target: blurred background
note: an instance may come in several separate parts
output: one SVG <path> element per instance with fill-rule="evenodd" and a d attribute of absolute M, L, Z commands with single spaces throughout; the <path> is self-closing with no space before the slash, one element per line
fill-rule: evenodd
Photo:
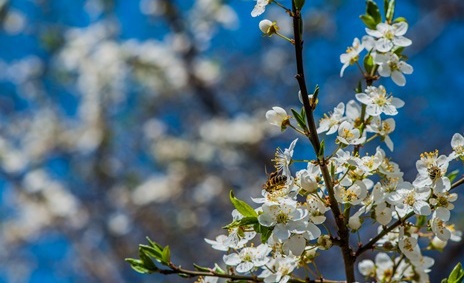
<path fill-rule="evenodd" d="M 137 256 L 137 247 L 147 236 L 164 245 L 170 245 L 174 262 L 190 268 L 192 262 L 207 266 L 222 262 L 222 253 L 211 249 L 202 238 L 214 239 L 231 219 L 228 192 L 232 188 L 241 200 L 258 196 L 276 147 L 285 148 L 296 136 L 290 132 L 282 135 L 265 122 L 264 112 L 273 106 L 299 108 L 292 46 L 277 37 L 262 37 L 257 25 L 262 18 L 278 21 L 283 34 L 291 35 L 290 19 L 282 10 L 271 5 L 263 16 L 256 18 L 249 16 L 255 2 L 243 0 L 136 0 L 132 1 L 102 0 L 0 0 L 0 282 L 189 282 L 176 277 L 140 276 L 123 259 Z M 407 35 L 414 45 L 405 52 L 415 70 L 407 79 L 406 87 L 400 88 L 384 79 L 387 89 L 406 102 L 396 119 L 397 127 L 392 137 L 396 147 L 390 157 L 400 164 L 409 181 L 415 178 L 415 162 L 421 152 L 437 149 L 448 155 L 452 134 L 464 132 L 464 4 L 458 0 L 398 0 L 396 16 L 405 16 L 411 25 Z M 320 86 L 320 103 L 316 112 L 318 118 L 338 104 L 354 98 L 354 88 L 361 76 L 355 67 L 349 67 L 341 79 L 339 56 L 354 39 L 364 35 L 364 27 L 358 16 L 364 13 L 364 1 L 307 0 L 304 14 L 306 70 L 310 87 Z M 457 261 L 464 259 L 464 244 L 451 242 L 443 254 L 430 253 L 437 260 L 431 275 L 433 283 L 446 276 Z M 319 267 L 323 271 L 331 265 L 332 279 L 343 278 L 333 268 L 339 257 L 329 254 L 320 258 Z M 454 221 L 458 229 L 464 229 L 462 200 L 458 199 Z M 313 157 L 308 142 L 300 139 L 295 153 Z M 282 4 L 290 6 L 290 0 L 281 0 Z"/>

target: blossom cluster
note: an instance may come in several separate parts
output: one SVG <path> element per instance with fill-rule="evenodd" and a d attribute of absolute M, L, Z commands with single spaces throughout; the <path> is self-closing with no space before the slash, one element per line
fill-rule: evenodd
<path fill-rule="evenodd" d="M 406 82 L 404 74 L 412 74 L 413 68 L 404 61 L 403 50 L 412 43 L 405 35 L 409 25 L 401 18 L 393 20 L 390 12 L 386 11 L 385 22 L 379 22 L 380 15 L 367 15 L 376 21 L 367 23 L 366 34 L 361 40 L 355 38 L 352 45 L 340 58 L 342 65 L 341 76 L 349 65 L 358 63 L 360 53 L 365 49 L 368 53 L 364 60 L 364 70 L 359 66 L 366 81 L 366 88 L 356 88 L 355 100 L 339 103 L 332 112 L 321 117 L 316 134 L 335 135 L 335 148 L 332 154 L 314 159 L 292 158 L 298 139 L 293 140 L 286 150 L 277 149 L 273 160 L 276 171 L 270 174 L 262 190 L 262 197 L 251 199 L 259 206 L 253 210 L 248 204 L 230 195 L 235 208 L 232 223 L 227 226 L 227 233 L 207 242 L 215 249 L 226 252 L 223 258 L 225 264 L 240 274 L 258 273 L 266 282 L 288 282 L 295 270 L 314 262 L 317 257 L 335 244 L 338 239 L 326 226 L 330 224 L 326 215 L 335 208 L 330 195 L 332 191 L 350 232 L 358 232 L 368 224 L 377 226 L 378 238 L 371 245 L 373 251 L 378 251 L 374 260 L 366 259 L 359 262 L 358 269 L 365 277 L 381 282 L 429 282 L 428 274 L 435 261 L 423 253 L 424 248 L 442 250 L 449 241 L 459 241 L 462 235 L 449 220 L 458 194 L 452 192 L 454 175 L 448 172 L 450 162 L 457 159 L 464 160 L 464 137 L 458 133 L 454 135 L 451 142 L 453 150 L 449 155 L 440 155 L 438 150 L 422 153 L 416 163 L 417 175 L 413 182 L 403 179 L 404 175 L 398 164 L 392 161 L 381 147 L 377 147 L 374 154 L 361 153 L 361 147 L 379 137 L 392 152 L 394 148 L 390 135 L 395 129 L 394 117 L 405 103 L 387 91 L 383 85 L 373 85 L 381 77 L 390 77 L 399 86 L 404 86 Z M 268 122 L 284 131 L 292 127 L 297 133 L 307 136 L 305 125 L 294 109 L 292 118 L 283 107 L 275 106 L 265 114 Z M 251 15 L 258 16 L 264 12 L 266 6 L 274 1 L 258 1 Z M 262 25 L 275 22 L 264 20 L 259 25 L 264 34 L 268 34 L 268 28 L 263 30 Z M 304 169 L 293 170 L 292 163 L 303 163 Z M 330 167 L 330 176 L 325 176 L 321 166 Z M 410 221 L 414 216 L 417 222 Z M 381 115 L 389 116 L 386 120 Z"/>
<path fill-rule="evenodd" d="M 343 76 L 345 69 L 350 65 L 358 63 L 360 53 L 365 49 L 368 53 L 367 58 L 372 58 L 377 68 L 373 68 L 372 71 L 377 70 L 379 75 L 383 77 L 391 77 L 393 81 L 399 86 L 403 86 L 407 83 L 404 74 L 411 74 L 413 70 L 412 66 L 406 63 L 402 58 L 402 52 L 404 48 L 411 45 L 412 41 L 404 36 L 408 28 L 408 23 L 401 20 L 392 24 L 386 22 L 377 24 L 375 29 L 366 28 L 367 35 L 363 36 L 361 42 L 358 38 L 354 38 L 352 46 L 348 47 L 345 54 L 340 55 L 340 60 L 343 65 L 339 76 Z"/>

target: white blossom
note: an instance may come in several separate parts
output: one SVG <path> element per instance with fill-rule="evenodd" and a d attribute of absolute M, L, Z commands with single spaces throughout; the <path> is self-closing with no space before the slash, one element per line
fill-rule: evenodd
<path fill-rule="evenodd" d="M 379 87 L 371 86 L 367 87 L 364 93 L 357 93 L 356 96 L 357 100 L 366 105 L 366 113 L 371 116 L 378 116 L 383 113 L 387 115 L 395 115 L 398 113 L 397 108 L 400 108 L 404 106 L 404 102 L 400 99 L 387 94 L 386 90 L 381 84 Z"/>
<path fill-rule="evenodd" d="M 266 112 L 266 118 L 271 125 L 274 125 L 282 129 L 284 129 L 285 125 L 285 121 L 288 121 L 289 117 L 286 112 L 283 108 L 276 106 L 270 110 Z"/>
<path fill-rule="evenodd" d="M 230 266 L 235 266 L 237 273 L 245 273 L 249 272 L 255 268 L 255 267 L 259 267 L 264 265 L 268 263 L 269 259 L 270 258 L 266 256 L 271 252 L 271 248 L 267 244 L 262 244 L 257 247 L 248 247 L 244 248 L 238 253 L 233 253 L 223 256 L 223 259 L 226 264 Z"/>
<path fill-rule="evenodd" d="M 369 125 L 367 125 L 366 129 L 368 132 L 372 132 L 377 134 L 381 136 L 387 146 L 390 150 L 391 151 L 393 151 L 394 147 L 393 141 L 391 139 L 389 135 L 391 133 L 395 130 L 396 124 L 394 119 L 393 118 L 389 118 L 385 120 L 382 121 L 379 116 L 375 116 L 377 117 L 373 117 Z"/>
<path fill-rule="evenodd" d="M 347 48 L 346 53 L 340 55 L 340 61 L 343 65 L 340 72 L 340 77 L 342 77 L 345 69 L 350 65 L 354 64 L 355 63 L 359 60 L 359 56 L 360 52 L 365 48 L 358 38 L 355 38 L 353 41 L 352 46 Z"/>
<path fill-rule="evenodd" d="M 282 172 L 282 175 L 289 177 L 291 175 L 289 167 L 290 164 L 292 159 L 294 150 L 297 140 L 298 142 L 298 137 L 297 139 L 293 140 L 289 146 L 290 147 L 286 148 L 283 152 L 280 148 L 277 148 L 275 155 L 275 157 L 273 160 L 275 164 L 275 166 L 277 170 Z"/>
<path fill-rule="evenodd" d="M 394 53 L 388 53 L 386 54 L 375 54 L 374 58 L 374 62 L 379 65 L 378 71 L 380 76 L 385 77 L 391 77 L 394 82 L 399 86 L 403 86 L 406 84 L 406 80 L 404 74 L 413 74 L 413 67 L 405 62 L 400 60 L 398 56 Z"/>
<path fill-rule="evenodd" d="M 279 203 L 265 203 L 262 207 L 263 212 L 258 216 L 258 220 L 261 225 L 268 227 L 274 227 L 272 235 L 278 239 L 285 240 L 289 238 L 292 232 L 296 232 L 298 234 L 304 233 L 307 229 L 304 218 L 308 215 L 307 211 L 297 207 L 297 201 L 286 199 Z"/>
<path fill-rule="evenodd" d="M 451 187 L 451 183 L 446 174 L 448 167 L 449 163 L 449 159 L 444 155 L 438 156 L 438 150 L 431 152 L 426 152 L 420 155 L 420 160 L 416 161 L 416 166 L 418 173 L 416 178 L 413 183 L 413 185 L 420 188 L 427 187 L 432 187 L 435 193 L 442 193 L 448 191 Z"/>
<path fill-rule="evenodd" d="M 375 30 L 366 28 L 366 33 L 371 36 L 377 39 L 375 43 L 375 49 L 380 52 L 387 52 L 391 50 L 396 46 L 401 47 L 406 47 L 412 44 L 411 40 L 407 39 L 404 35 L 407 31 L 409 25 L 405 22 L 401 22 L 390 25 L 387 23 L 378 23 Z"/>
<path fill-rule="evenodd" d="M 319 166 L 315 165 L 311 163 L 308 163 L 307 168 L 308 169 L 298 171 L 296 174 L 297 179 L 297 183 L 301 188 L 304 192 L 312 193 L 316 192 L 319 186 L 318 182 L 318 178 L 320 178 L 320 171 Z"/>
<path fill-rule="evenodd" d="M 337 200 L 341 203 L 349 203 L 353 205 L 356 205 L 361 203 L 363 199 L 367 196 L 367 188 L 366 184 L 362 181 L 357 180 L 353 185 L 348 188 L 339 185 L 335 187 L 335 196 Z"/>
<path fill-rule="evenodd" d="M 453 150 L 452 154 L 450 156 L 451 159 L 458 158 L 464 159 L 464 138 L 461 134 L 457 133 L 455 134 L 454 134 L 451 141 L 451 145 Z"/>
<path fill-rule="evenodd" d="M 269 265 L 269 269 L 265 269 L 259 276 L 264 278 L 264 282 L 269 283 L 287 283 L 290 278 L 290 276 L 293 271 L 298 265 L 298 257 L 292 256 L 277 256 Z"/>
<path fill-rule="evenodd" d="M 408 182 L 402 182 L 400 187 L 398 187 L 397 191 L 399 199 L 396 208 L 401 217 L 412 211 L 418 215 L 431 215 L 431 208 L 427 200 L 430 195 L 430 190 L 426 189 L 418 189 L 414 187 Z"/>
<path fill-rule="evenodd" d="M 271 2 L 268 0 L 257 0 L 257 2 L 254 7 L 251 13 L 252 18 L 253 17 L 256 17 L 264 13 L 266 6 Z"/>
<path fill-rule="evenodd" d="M 348 145 L 356 145 L 361 144 L 365 142 L 366 138 L 364 134 L 361 136 L 359 129 L 355 128 L 353 124 L 347 121 L 343 121 L 340 125 L 338 129 L 338 134 L 337 141 L 343 144 Z"/>
<path fill-rule="evenodd" d="M 339 125 L 343 120 L 343 115 L 345 110 L 345 106 L 344 103 L 340 102 L 334 109 L 333 113 L 329 115 L 325 114 L 324 113 L 324 117 L 320 119 L 319 123 L 319 127 L 317 129 L 317 133 L 319 133 L 328 132 L 325 134 L 329 135 L 335 133 L 337 130 Z"/>

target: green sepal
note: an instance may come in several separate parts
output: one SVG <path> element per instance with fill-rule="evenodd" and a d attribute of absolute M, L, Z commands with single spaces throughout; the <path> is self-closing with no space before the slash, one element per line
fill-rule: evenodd
<path fill-rule="evenodd" d="M 301 10 L 303 7 L 305 3 L 305 0 L 294 0 L 295 6 L 298 10 Z"/>
<path fill-rule="evenodd" d="M 232 203 L 239 213 L 240 213 L 245 217 L 257 217 L 258 215 L 254 209 L 249 205 L 245 202 L 236 198 L 234 195 L 233 191 L 231 189 L 230 194 L 230 199 Z"/>
<path fill-rule="evenodd" d="M 464 279 L 464 271 L 462 268 L 462 267 L 461 263 L 458 263 L 453 269 L 448 278 L 446 282 L 449 283 L 461 283 Z"/>
<path fill-rule="evenodd" d="M 302 129 L 306 129 L 306 125 L 305 121 L 304 116 L 303 116 L 293 109 L 291 109 L 292 112 L 298 124 Z"/>
<path fill-rule="evenodd" d="M 361 15 L 360 18 L 366 26 L 367 27 L 370 29 L 376 29 L 376 25 L 375 21 L 372 16 L 365 14 L 363 15 Z"/>
<path fill-rule="evenodd" d="M 385 16 L 387 22 L 390 23 L 391 23 L 394 16 L 395 6 L 395 0 L 388 0 L 388 3 L 386 3 Z"/>
<path fill-rule="evenodd" d="M 162 259 L 163 263 L 169 264 L 171 259 L 170 250 L 169 246 L 165 246 L 162 252 Z"/>
<path fill-rule="evenodd" d="M 452 182 L 455 180 L 459 173 L 459 170 L 457 169 L 453 171 L 448 174 L 447 176 L 451 183 Z"/>
<path fill-rule="evenodd" d="M 377 5 L 374 1 L 370 0 L 367 0 L 366 3 L 367 7 L 366 8 L 366 14 L 370 16 L 374 21 L 376 25 L 382 21 L 380 11 Z"/>
<path fill-rule="evenodd" d="M 208 267 L 203 267 L 194 263 L 193 264 L 194 268 L 198 271 L 207 272 L 211 272 L 211 269 Z"/>
<path fill-rule="evenodd" d="M 150 270 L 145 267 L 145 263 L 142 260 L 130 258 L 127 258 L 124 260 L 130 264 L 132 269 L 139 273 L 145 274 L 149 274 L 154 272 Z"/>
<path fill-rule="evenodd" d="M 372 71 L 375 66 L 373 57 L 369 52 L 364 58 L 363 62 L 365 70 L 368 74 L 372 74 Z"/>

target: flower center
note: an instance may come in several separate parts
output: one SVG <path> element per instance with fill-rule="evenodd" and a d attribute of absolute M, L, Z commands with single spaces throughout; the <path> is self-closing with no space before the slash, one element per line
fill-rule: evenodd
<path fill-rule="evenodd" d="M 389 30 L 384 33 L 384 37 L 389 40 L 393 40 L 395 36 L 394 32 L 391 30 Z"/>
<path fill-rule="evenodd" d="M 405 196 L 404 203 L 410 206 L 413 206 L 415 202 L 416 201 L 414 196 L 414 192 L 409 193 L 406 197 Z"/>
<path fill-rule="evenodd" d="M 289 219 L 288 215 L 283 212 L 280 212 L 276 217 L 277 224 L 278 223 L 283 223 L 283 224 L 287 223 Z"/>

